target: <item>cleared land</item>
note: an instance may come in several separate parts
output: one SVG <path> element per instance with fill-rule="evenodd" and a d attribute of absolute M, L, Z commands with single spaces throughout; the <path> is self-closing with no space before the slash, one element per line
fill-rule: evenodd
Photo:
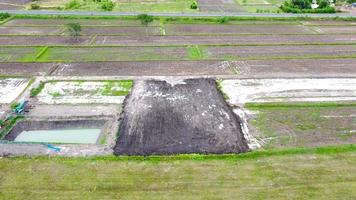
<path fill-rule="evenodd" d="M 198 6 L 200 11 L 209 12 L 243 12 L 246 11 L 233 0 L 198 0 Z"/>
<path fill-rule="evenodd" d="M 0 79 L 0 104 L 9 104 L 13 101 L 19 96 L 21 92 L 23 92 L 26 87 L 28 84 L 28 80 L 26 79 L 19 79 L 13 78 L 10 78 L 6 79 Z"/>
<path fill-rule="evenodd" d="M 355 147 L 326 148 L 315 151 L 302 151 L 294 153 L 283 153 L 267 156 L 262 154 L 240 157 L 208 159 L 198 156 L 196 160 L 167 158 L 166 162 L 163 157 L 142 159 L 138 161 L 113 158 L 92 159 L 58 158 L 33 158 L 29 159 L 23 158 L 8 158 L 0 159 L 0 179 L 1 197 L 5 199 L 19 199 L 30 198 L 34 199 L 49 198 L 57 198 L 100 199 L 154 199 L 158 197 L 173 199 L 215 199 L 219 198 L 230 199 L 286 199 L 290 198 L 301 199 L 352 199 L 356 195 L 355 191 L 356 167 L 355 169 L 356 158 Z"/>
<path fill-rule="evenodd" d="M 252 132 L 256 138 L 263 143 L 263 148 L 268 149 L 294 147 L 310 147 L 341 144 L 356 144 L 356 106 L 345 103 L 340 106 L 323 106 L 319 106 L 316 104 L 306 104 L 306 106 L 301 107 L 297 104 L 288 106 L 280 106 L 270 107 L 261 105 L 260 107 L 251 107 L 251 110 L 255 112 L 250 122 L 251 130 L 255 129 L 259 130 Z"/>

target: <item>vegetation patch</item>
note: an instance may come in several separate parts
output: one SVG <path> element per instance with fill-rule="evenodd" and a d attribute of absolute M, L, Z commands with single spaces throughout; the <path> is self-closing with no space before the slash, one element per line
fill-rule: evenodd
<path fill-rule="evenodd" d="M 45 83 L 41 81 L 37 87 L 31 89 L 30 93 L 30 97 L 35 97 L 44 89 Z"/>

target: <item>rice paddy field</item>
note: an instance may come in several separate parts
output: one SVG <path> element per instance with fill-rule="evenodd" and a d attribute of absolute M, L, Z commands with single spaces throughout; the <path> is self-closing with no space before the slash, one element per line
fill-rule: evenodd
<path fill-rule="evenodd" d="M 157 18 L 145 26 L 135 18 L 65 18 L 14 16 L 0 24 L 0 120 L 0 157 L 0 199 L 293 199 L 356 199 L 356 181 L 356 100 L 355 86 L 356 72 L 356 21 L 296 19 L 291 20 L 231 19 L 222 23 L 216 18 Z M 162 1 L 146 1 L 147 7 L 136 8 L 139 1 L 118 1 L 117 11 L 130 5 L 132 9 L 153 9 L 164 11 L 168 5 L 180 13 L 191 1 Z M 89 140 L 52 142 L 50 134 L 59 130 L 73 138 L 71 131 L 101 129 Z M 238 5 L 237 10 L 253 5 L 278 5 L 280 1 L 238 0 L 221 2 L 219 9 L 227 9 L 229 4 Z M 82 29 L 78 37 L 71 36 L 66 27 L 67 23 L 79 23 Z M 25 100 L 29 106 L 20 116 L 10 117 Z M 37 141 L 16 139 L 16 133 L 28 133 Z M 49 1 L 40 1 L 40 6 L 54 5 Z M 198 1 L 198 5 L 208 5 L 211 0 Z M 36 140 L 36 133 L 44 134 L 41 141 Z M 214 12 L 212 7 L 204 6 L 199 10 L 208 9 Z M 61 6 L 65 1 L 55 1 Z"/>

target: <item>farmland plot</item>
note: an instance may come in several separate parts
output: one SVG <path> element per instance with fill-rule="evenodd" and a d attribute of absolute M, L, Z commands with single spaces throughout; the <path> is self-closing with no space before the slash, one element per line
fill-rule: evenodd
<path fill-rule="evenodd" d="M 91 103 L 107 103 L 118 104 L 122 103 L 125 97 L 129 92 L 132 85 L 132 81 L 128 81 L 123 80 L 123 81 L 84 82 L 82 81 L 56 82 L 46 83 L 44 88 L 38 96 L 38 100 L 42 103 L 49 104 L 68 104 Z"/>

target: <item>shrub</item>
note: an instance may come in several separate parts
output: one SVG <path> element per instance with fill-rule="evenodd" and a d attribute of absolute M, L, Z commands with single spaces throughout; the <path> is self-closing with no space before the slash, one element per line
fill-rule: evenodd
<path fill-rule="evenodd" d="M 317 8 L 320 9 L 328 7 L 330 5 L 328 0 L 320 0 L 318 3 L 319 7 Z"/>
<path fill-rule="evenodd" d="M 73 0 L 69 1 L 65 6 L 65 9 L 77 9 L 81 7 L 79 6 L 81 6 L 79 1 L 77 0 Z"/>
<path fill-rule="evenodd" d="M 285 1 L 283 5 L 280 6 L 281 10 L 287 13 L 335 13 L 336 11 L 334 7 L 330 7 L 328 2 L 321 2 L 324 1 L 328 1 L 326 0 L 320 0 L 320 4 L 324 4 L 318 8 L 314 9 L 311 9 L 311 1 L 309 0 L 288 0 L 290 1 Z"/>
<path fill-rule="evenodd" d="M 45 85 L 45 83 L 41 81 L 37 87 L 36 88 L 32 88 L 30 92 L 30 97 L 36 97 L 43 89 Z"/>
<path fill-rule="evenodd" d="M 152 16 L 145 14 L 141 14 L 137 16 L 137 20 L 138 19 L 140 20 L 142 25 L 147 25 L 154 20 L 153 16 Z"/>
<path fill-rule="evenodd" d="M 223 17 L 219 17 L 217 20 L 217 22 L 221 24 L 226 23 L 229 21 L 229 18 L 225 16 Z"/>
<path fill-rule="evenodd" d="M 352 4 L 352 3 L 356 3 L 356 0 L 347 0 L 347 3 Z"/>
<path fill-rule="evenodd" d="M 10 14 L 6 13 L 0 13 L 0 21 L 1 21 L 5 19 L 10 17 Z"/>
<path fill-rule="evenodd" d="M 76 38 L 80 35 L 81 29 L 81 25 L 78 23 L 69 23 L 65 25 L 67 26 L 66 27 L 68 34 L 69 32 L 69 35 L 74 37 Z"/>
<path fill-rule="evenodd" d="M 198 7 L 196 2 L 193 2 L 190 6 L 191 9 L 197 9 Z"/>
<path fill-rule="evenodd" d="M 36 10 L 40 9 L 40 6 L 38 4 L 34 3 L 33 3 L 31 4 L 30 5 L 30 9 L 32 10 Z"/>
<path fill-rule="evenodd" d="M 111 0 L 102 0 L 101 3 L 101 8 L 105 11 L 112 11 L 114 9 L 115 5 Z"/>

